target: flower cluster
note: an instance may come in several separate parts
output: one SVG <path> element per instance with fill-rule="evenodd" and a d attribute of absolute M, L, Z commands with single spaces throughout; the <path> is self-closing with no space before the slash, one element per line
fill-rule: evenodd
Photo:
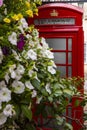
<path fill-rule="evenodd" d="M 38 98 L 37 103 L 39 99 L 40 98 L 41 100 L 42 96 L 38 97 L 37 92 L 37 91 L 31 82 L 34 80 L 36 80 L 40 85 L 40 83 L 43 84 L 39 87 L 43 87 L 44 86 L 47 92 L 47 93 L 51 93 L 49 81 L 50 81 L 51 75 L 57 74 L 56 73 L 56 69 L 55 71 L 56 66 L 53 61 L 52 59 L 54 58 L 53 54 L 50 50 L 44 38 L 39 39 L 39 34 L 37 30 L 32 27 L 32 31 L 30 33 L 30 29 L 25 19 L 26 18 L 21 18 L 17 24 L 17 26 L 16 31 L 11 32 L 8 36 L 8 41 L 11 46 L 11 48 L 6 46 L 0 46 L 0 68 L 2 68 L 0 72 L 1 73 L 0 80 L 0 88 L 1 86 L 0 93 L 0 103 L 1 109 L 4 102 L 7 102 L 6 105 L 7 103 L 6 108 L 8 104 L 12 99 L 12 93 L 19 94 L 21 94 L 25 92 L 25 91 L 29 91 L 30 94 L 32 98 L 37 96 Z M 48 76 L 48 77 L 47 81 L 44 84 L 44 80 L 42 83 L 40 76 L 41 76 L 40 73 L 42 73 L 42 77 L 43 75 Z M 9 115 L 10 117 L 12 112 L 12 111 L 9 112 L 11 112 Z M 6 115 L 2 115 L 5 116 L 5 120 L 7 116 Z M 10 106 L 11 110 L 12 110 L 14 110 L 11 108 Z M 10 104 L 9 104 L 9 105 L 13 106 Z M 5 67 L 6 69 L 3 68 Z M 3 71 L 3 76 L 2 74 Z M 26 33 L 27 31 L 27 35 Z M 4 67 L 3 65 L 4 63 Z M 42 78 L 43 80 L 43 76 Z"/>
<path fill-rule="evenodd" d="M 40 104 L 40 109 L 37 110 L 41 110 L 41 104 L 45 106 L 45 102 L 54 103 L 54 109 L 56 101 L 59 105 L 60 104 L 64 103 L 65 98 L 69 96 L 69 98 L 77 92 L 77 89 L 72 85 L 70 80 L 64 79 L 59 78 L 59 74 L 56 70 L 56 66 L 53 60 L 54 56 L 44 38 L 39 38 L 39 33 L 37 29 L 35 29 L 33 25 L 30 26 L 28 25 L 26 17 L 33 17 L 33 13 L 37 15 L 38 11 L 36 4 L 38 4 L 41 2 L 38 0 L 34 1 L 36 2 L 25 0 L 0 0 L 0 54 L 0 126 L 2 126 L 2 130 L 16 128 L 20 130 L 25 128 L 27 130 L 27 129 L 31 130 L 30 122 L 28 123 L 27 118 L 29 121 L 33 120 L 33 114 L 34 114 L 33 110 L 34 104 L 38 104 L 39 107 Z M 33 129 L 35 125 L 31 127 Z M 26 121 L 28 125 L 25 124 Z M 63 106 L 61 105 L 59 106 L 61 107 Z M 58 112 L 57 110 L 56 113 Z"/>

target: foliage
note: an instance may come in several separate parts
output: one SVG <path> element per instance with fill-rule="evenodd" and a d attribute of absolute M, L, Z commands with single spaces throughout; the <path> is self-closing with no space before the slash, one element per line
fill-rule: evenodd
<path fill-rule="evenodd" d="M 62 124 L 65 119 L 63 120 L 61 117 L 67 106 L 71 100 L 73 95 L 79 95 L 79 92 L 77 90 L 78 83 L 76 78 L 67 78 L 69 79 L 60 78 L 59 72 L 55 69 L 57 68 L 53 60 L 54 58 L 53 54 L 50 50 L 46 41 L 43 37 L 41 38 L 39 37 L 39 33 L 37 29 L 35 29 L 33 25 L 29 26 L 26 19 L 28 17 L 33 17 L 33 15 L 38 15 L 38 11 L 37 6 L 41 4 L 42 3 L 38 0 L 35 1 L 31 0 L 32 1 L 24 0 L 0 0 L 0 122 L 1 130 L 9 130 L 7 129 L 16 130 L 23 130 L 21 129 L 28 130 L 32 130 L 36 129 L 39 125 L 37 119 L 41 114 L 45 120 L 49 115 L 56 119 L 57 119 L 57 121 L 58 125 Z M 71 130 L 72 128 L 69 124 L 65 123 L 64 129 L 69 129 Z"/>

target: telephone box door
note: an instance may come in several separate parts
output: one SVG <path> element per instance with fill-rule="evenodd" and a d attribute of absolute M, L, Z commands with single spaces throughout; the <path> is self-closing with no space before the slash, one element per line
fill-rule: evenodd
<path fill-rule="evenodd" d="M 68 29 L 67 32 L 63 33 L 65 32 L 56 32 L 56 34 L 51 33 L 50 35 L 48 34 L 47 33 L 45 37 L 47 42 L 48 43 L 50 48 L 53 48 L 52 51 L 54 54 L 54 60 L 57 66 L 57 68 L 60 72 L 61 77 L 72 77 L 80 75 L 81 77 L 83 76 L 83 72 L 80 74 L 79 72 L 80 70 L 83 71 L 83 68 L 80 68 L 83 66 L 83 62 L 81 67 L 79 64 L 79 69 L 77 65 L 78 56 L 77 54 L 78 50 L 78 46 L 77 42 L 78 40 L 77 38 L 78 32 L 77 30 L 73 30 L 71 33 Z M 70 118 L 67 118 L 67 121 L 71 124 L 73 125 L 73 130 L 79 129 L 80 130 L 82 128 L 83 120 L 83 108 L 79 106 L 80 107 L 74 107 L 75 105 L 76 98 L 73 98 L 72 101 L 72 103 L 67 107 L 66 112 L 66 116 Z M 42 36 L 45 36 L 43 35 L 45 34 L 41 33 Z M 79 58 L 81 58 L 80 55 Z M 78 122 L 75 121 L 77 120 Z M 83 55 L 82 53 L 81 55 Z"/>

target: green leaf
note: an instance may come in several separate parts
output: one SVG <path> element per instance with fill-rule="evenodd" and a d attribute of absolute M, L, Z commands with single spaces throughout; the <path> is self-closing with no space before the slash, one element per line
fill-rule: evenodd
<path fill-rule="evenodd" d="M 73 91 L 67 88 L 66 88 L 62 90 L 64 91 L 63 92 L 72 96 L 73 95 Z"/>
<path fill-rule="evenodd" d="M 53 86 L 55 90 L 58 89 L 64 88 L 65 87 L 61 84 L 57 82 L 57 84 L 56 82 Z"/>
<path fill-rule="evenodd" d="M 79 106 L 81 101 L 77 100 L 75 102 L 75 107 Z"/>
<path fill-rule="evenodd" d="M 41 114 L 42 114 L 43 111 L 45 111 L 45 104 L 38 104 L 35 111 L 35 116 L 37 116 Z"/>
<path fill-rule="evenodd" d="M 20 106 L 16 104 L 14 104 L 15 108 L 16 114 L 15 118 L 18 118 L 20 114 Z"/>
<path fill-rule="evenodd" d="M 44 88 L 40 90 L 41 92 L 44 96 L 48 96 L 48 93 L 47 92 Z"/>
<path fill-rule="evenodd" d="M 21 108 L 24 115 L 30 120 L 32 119 L 32 112 L 28 107 L 27 105 L 22 105 Z"/>
<path fill-rule="evenodd" d="M 67 130 L 73 130 L 73 128 L 71 124 L 67 123 L 65 123 L 65 125 L 64 129 Z"/>
<path fill-rule="evenodd" d="M 57 119 L 57 124 L 60 125 L 64 124 L 63 123 L 63 118 L 59 116 L 57 116 L 56 121 Z"/>
<path fill-rule="evenodd" d="M 37 79 L 33 79 L 31 82 L 33 86 L 39 90 L 42 89 L 40 87 L 40 83 Z"/>
<path fill-rule="evenodd" d="M 49 96 L 48 99 L 51 103 L 53 101 L 53 97 Z"/>
<path fill-rule="evenodd" d="M 44 77 L 44 75 L 40 73 L 36 74 L 39 76 L 37 77 L 43 79 Z"/>
<path fill-rule="evenodd" d="M 56 90 L 54 94 L 56 97 L 62 95 L 63 93 L 64 92 L 60 89 L 58 90 Z"/>
<path fill-rule="evenodd" d="M 34 125 L 29 123 L 28 125 L 27 123 L 24 129 L 25 130 L 36 130 L 35 126 Z"/>
<path fill-rule="evenodd" d="M 2 14 L 0 14 L 0 22 L 2 22 L 3 18 Z"/>

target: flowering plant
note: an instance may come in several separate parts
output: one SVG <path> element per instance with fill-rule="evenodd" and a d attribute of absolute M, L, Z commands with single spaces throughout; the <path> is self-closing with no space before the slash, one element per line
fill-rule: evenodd
<path fill-rule="evenodd" d="M 31 0 L 32 1 L 24 0 L 0 0 L 0 122 L 1 130 L 9 130 L 7 129 L 16 130 L 16 129 L 20 130 L 24 129 L 25 130 L 31 130 L 36 129 L 38 125 L 35 113 L 38 115 L 42 114 L 43 116 L 44 117 L 50 115 L 49 114 L 56 118 L 58 123 L 62 125 L 63 120 L 58 115 L 62 113 L 62 112 L 66 107 L 69 101 L 64 99 L 72 97 L 73 95 L 77 93 L 77 89 L 75 88 L 75 84 L 72 79 L 61 79 L 59 75 L 59 72 L 56 71 L 56 66 L 53 60 L 54 56 L 47 44 L 45 39 L 39 37 L 39 33 L 37 29 L 35 29 L 33 25 L 29 26 L 26 19 L 28 17 L 33 17 L 33 15 L 38 15 L 38 11 L 37 6 L 38 5 L 42 3 L 38 0 L 35 1 Z M 53 105 L 48 105 L 48 111 L 46 111 L 46 103 L 49 103 Z M 72 129 L 71 126 L 68 125 L 69 128 Z M 55 104 L 57 103 L 58 105 Z M 45 112 L 45 116 L 44 115 Z"/>

